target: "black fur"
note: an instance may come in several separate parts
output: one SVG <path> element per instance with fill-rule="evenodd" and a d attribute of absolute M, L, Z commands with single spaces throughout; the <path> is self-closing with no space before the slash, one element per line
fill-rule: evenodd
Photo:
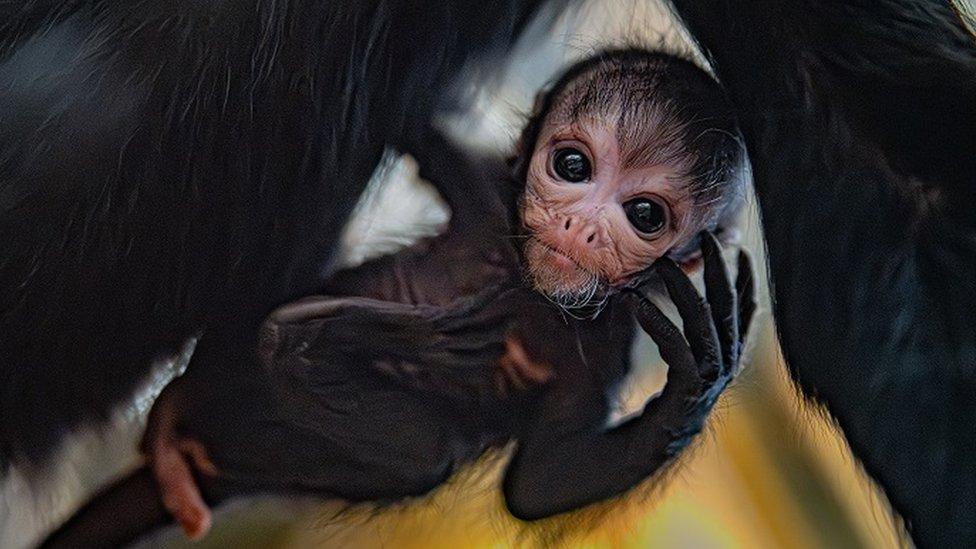
<path fill-rule="evenodd" d="M 737 108 L 752 164 L 767 242 L 776 317 L 783 347 L 794 378 L 807 395 L 824 404 L 842 427 L 854 451 L 906 521 L 915 542 L 922 547 L 971 546 L 976 536 L 976 192 L 976 42 L 948 2 L 907 0 L 742 2 L 678 0 L 675 6 L 711 59 Z"/>
<path fill-rule="evenodd" d="M 501 51 L 543 2 L 532 0 L 494 2 L 490 10 L 474 3 L 367 0 L 253 0 L 193 1 L 64 0 L 1 3 L 0 12 L 0 304 L 0 463 L 43 460 L 70 427 L 102 419 L 146 375 L 151 359 L 174 352 L 190 335 L 206 330 L 189 370 L 233 387 L 255 374 L 241 342 L 253 342 L 258 324 L 274 306 L 320 287 L 340 230 L 388 142 L 429 119 L 455 75 L 473 55 Z"/>

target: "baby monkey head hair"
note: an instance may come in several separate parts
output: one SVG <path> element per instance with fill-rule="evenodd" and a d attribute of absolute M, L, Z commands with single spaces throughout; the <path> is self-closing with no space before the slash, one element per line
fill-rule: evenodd
<path fill-rule="evenodd" d="M 516 184 L 525 184 L 519 211 L 527 239 L 524 251 L 527 271 L 535 287 L 568 310 L 594 307 L 615 289 L 624 286 L 661 256 L 668 255 L 680 263 L 691 265 L 699 253 L 698 233 L 708 229 L 727 242 L 737 239 L 736 221 L 743 202 L 746 178 L 745 155 L 733 112 L 721 86 L 706 72 L 691 62 L 665 53 L 634 49 L 604 51 L 569 68 L 551 88 L 537 96 L 533 114 L 520 137 L 513 166 Z"/>

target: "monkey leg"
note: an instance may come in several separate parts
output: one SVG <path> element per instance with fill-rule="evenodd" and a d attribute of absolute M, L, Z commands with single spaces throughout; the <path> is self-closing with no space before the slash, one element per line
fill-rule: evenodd
<path fill-rule="evenodd" d="M 710 234 L 703 241 L 707 303 L 697 293 L 690 281 L 670 259 L 660 259 L 656 266 L 683 321 L 684 335 L 664 314 L 641 294 L 637 294 L 636 316 L 640 325 L 653 338 L 669 368 L 667 385 L 660 396 L 647 404 L 641 414 L 608 431 L 604 427 L 607 407 L 603 394 L 593 391 L 568 396 L 557 392 L 547 396 L 537 422 L 523 438 L 503 480 L 506 502 L 513 515 L 530 521 L 573 509 L 623 493 L 670 463 L 701 429 L 715 401 L 737 370 L 742 342 L 754 308 L 750 266 L 744 254 L 740 256 L 737 288 L 731 286 L 716 243 Z"/>
<path fill-rule="evenodd" d="M 461 299 L 448 308 L 407 304 L 364 298 L 312 297 L 282 308 L 271 315 L 262 331 L 260 348 L 262 360 L 279 386 L 302 388 L 335 381 L 343 376 L 371 374 L 398 381 L 410 388 L 449 399 L 486 398 L 494 387 L 493 366 L 506 350 L 506 333 L 510 327 L 518 291 L 490 289 L 475 296 Z M 343 365 L 351 360 L 363 366 L 361 370 L 352 373 Z M 531 377 L 545 374 L 525 369 L 525 375 Z"/>
<path fill-rule="evenodd" d="M 205 502 L 197 483 L 197 475 L 217 476 L 217 468 L 210 459 L 202 443 L 178 432 L 179 387 L 182 381 L 178 378 L 159 397 L 152 408 L 141 447 L 147 465 L 156 481 L 164 507 L 181 527 L 189 539 L 199 539 L 209 530 L 212 519 L 210 509 Z"/>
<path fill-rule="evenodd" d="M 487 294 L 464 299 L 450 307 L 427 307 L 361 298 L 311 297 L 280 310 L 270 318 L 263 333 L 262 354 L 268 365 L 276 371 L 275 378 L 303 388 L 312 382 L 311 378 L 323 379 L 343 371 L 333 365 L 349 357 L 359 357 L 366 370 L 397 381 L 415 390 L 453 400 L 469 399 L 477 402 L 505 397 L 549 381 L 554 373 L 551 365 L 532 359 L 514 334 L 508 332 L 516 304 L 520 312 L 533 305 L 515 297 L 521 295 L 518 291 L 503 291 L 499 295 L 489 290 Z M 369 344 L 364 346 L 362 334 L 370 334 Z"/>
<path fill-rule="evenodd" d="M 301 422 L 289 416 L 263 417 L 244 416 L 222 426 L 233 434 L 221 439 L 221 446 L 213 446 L 213 461 L 220 465 L 202 475 L 199 462 L 176 450 L 168 449 L 185 463 L 168 464 L 178 472 L 161 471 L 156 464 L 142 468 L 98 494 L 40 546 L 45 547 L 122 547 L 183 516 L 190 516 L 197 525 L 204 523 L 195 517 L 210 514 L 210 508 L 234 497 L 262 494 L 314 496 L 383 503 L 421 495 L 441 484 L 454 471 L 456 464 L 475 458 L 474 451 L 483 447 L 468 438 L 462 411 L 395 384 L 366 376 L 335 387 L 330 395 L 317 394 L 333 404 Z"/>
<path fill-rule="evenodd" d="M 205 414 L 193 412 L 189 429 L 180 415 L 198 399 L 185 385 L 200 382 L 182 378 L 169 385 L 154 405 L 143 448 L 166 507 L 192 540 L 207 532 L 211 521 L 210 508 L 197 482 L 202 478 L 245 490 L 290 488 L 301 491 L 326 492 L 352 498 L 401 497 L 428 490 L 443 479 L 444 465 L 430 471 L 418 466 L 419 458 L 407 468 L 397 458 L 410 453 L 409 448 L 423 448 L 418 454 L 432 456 L 451 445 L 441 439 L 458 436 L 445 427 L 435 443 L 415 434 L 408 438 L 394 435 L 410 430 L 404 424 L 434 425 L 443 417 L 457 417 L 457 412 L 433 413 L 433 408 L 484 400 L 494 388 L 491 364 L 502 354 L 509 307 L 503 293 L 492 290 L 462 301 L 450 308 L 420 306 L 363 298 L 310 297 L 286 306 L 269 316 L 261 332 L 258 354 L 268 378 L 269 410 L 255 411 L 261 406 L 240 406 L 228 401 L 213 407 L 243 415 L 239 421 L 227 415 L 209 424 Z M 399 480 L 392 484 L 379 479 L 362 485 L 359 480 L 371 477 L 354 473 L 370 450 L 379 455 L 378 445 L 388 445 L 392 470 L 376 478 Z M 528 368 L 515 357 L 509 362 L 530 379 L 545 374 Z M 353 439 L 376 428 L 367 447 Z M 445 461 L 452 463 L 464 456 L 457 455 Z M 206 448 L 214 444 L 212 460 Z M 422 402 L 436 395 L 438 402 Z"/>

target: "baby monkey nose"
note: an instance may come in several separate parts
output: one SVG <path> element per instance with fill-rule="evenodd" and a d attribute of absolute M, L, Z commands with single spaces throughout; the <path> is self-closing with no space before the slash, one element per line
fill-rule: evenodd
<path fill-rule="evenodd" d="M 597 226 L 585 222 L 585 221 L 575 217 L 567 217 L 563 223 L 563 228 L 564 238 L 576 245 L 582 246 L 593 245 L 596 240 L 597 232 Z"/>

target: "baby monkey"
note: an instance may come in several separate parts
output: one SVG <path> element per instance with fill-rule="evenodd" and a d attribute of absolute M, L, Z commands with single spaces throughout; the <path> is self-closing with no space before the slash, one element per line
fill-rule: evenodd
<path fill-rule="evenodd" d="M 267 318 L 258 347 L 269 387 L 266 405 L 256 416 L 230 409 L 220 421 L 180 416 L 179 392 L 168 392 L 157 402 L 146 443 L 149 466 L 102 494 L 46 542 L 51 545 L 124 543 L 167 518 L 158 497 L 191 537 L 201 535 L 210 525 L 209 506 L 231 496 L 258 492 L 310 493 L 356 501 L 388 502 L 426 493 L 490 448 L 517 442 L 503 485 L 506 504 L 516 518 L 539 519 L 618 495 L 662 469 L 698 434 L 714 402 L 738 369 L 743 341 L 755 305 L 749 260 L 740 252 L 736 284 L 731 284 L 715 237 L 734 239 L 734 221 L 744 193 L 744 160 L 733 115 L 718 84 L 694 64 L 666 54 L 635 50 L 608 51 L 575 65 L 540 97 L 510 161 L 471 157 L 434 132 L 405 138 L 399 148 L 416 159 L 422 176 L 441 192 L 453 213 L 445 234 L 336 274 L 319 295 L 281 307 Z M 628 372 L 636 323 L 652 337 L 669 367 L 667 387 L 639 413 L 616 426 L 607 426 L 615 388 Z M 682 332 L 647 298 L 662 282 L 682 318 Z M 703 263 L 707 303 L 684 274 Z"/>

